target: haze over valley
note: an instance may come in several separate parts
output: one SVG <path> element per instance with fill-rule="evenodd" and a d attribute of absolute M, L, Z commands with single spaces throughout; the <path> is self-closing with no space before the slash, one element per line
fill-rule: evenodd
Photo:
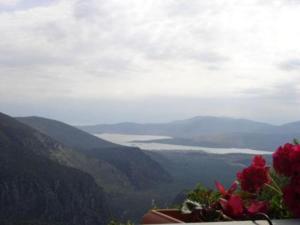
<path fill-rule="evenodd" d="M 280 125 L 275 125 L 243 119 L 237 119 L 225 117 L 199 116 L 193 118 L 171 122 L 161 123 L 150 123 L 146 124 L 132 123 L 104 124 L 100 125 L 80 126 L 79 128 L 103 138 L 121 144 L 133 146 L 138 146 L 145 149 L 177 149 L 201 150 L 201 146 L 204 151 L 212 152 L 212 148 L 219 148 L 219 152 L 225 152 L 230 153 L 247 151 L 256 154 L 253 150 L 257 150 L 264 154 L 265 151 L 274 151 L 277 147 L 283 143 L 289 142 L 296 138 L 300 138 L 300 122 L 298 121 Z M 144 136 L 134 136 L 135 135 L 152 135 L 148 137 L 146 136 L 146 140 L 142 138 Z M 120 136 L 126 134 L 131 136 Z M 162 135 L 157 137 L 153 135 Z M 111 133 L 111 135 L 105 134 L 106 133 Z"/>

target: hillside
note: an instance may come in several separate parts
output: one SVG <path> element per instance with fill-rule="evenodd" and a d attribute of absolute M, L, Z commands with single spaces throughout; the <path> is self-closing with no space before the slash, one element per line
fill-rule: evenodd
<path fill-rule="evenodd" d="M 295 133 L 300 133 L 300 121 L 295 121 L 297 122 L 288 123 L 281 126 L 280 127 L 280 131 L 282 132 L 286 131 L 284 132 Z"/>
<path fill-rule="evenodd" d="M 155 161 L 153 159 L 137 148 L 126 147 L 114 144 L 103 140 L 69 125 L 58 121 L 37 117 L 24 117 L 22 118 L 16 118 L 21 122 L 26 124 L 34 128 L 69 147 L 75 149 L 82 154 L 95 160 L 100 160 L 105 162 L 117 169 L 117 171 L 108 173 L 108 176 L 112 175 L 113 176 L 119 171 L 120 176 L 126 176 L 130 183 L 135 189 L 146 189 L 154 185 L 164 182 L 170 181 L 170 175 Z M 122 181 L 119 185 L 122 187 Z"/>
<path fill-rule="evenodd" d="M 80 149 L 106 148 L 122 147 L 107 141 L 103 140 L 83 131 L 58 121 L 53 120 L 34 116 L 31 117 L 23 117 L 15 118 L 19 121 L 53 138 L 54 139 L 59 141 L 70 147 Z"/>
<path fill-rule="evenodd" d="M 105 224 L 109 217 L 110 213 L 105 199 L 105 195 L 102 189 L 96 184 L 91 176 L 79 170 L 65 166 L 57 162 L 55 155 L 64 151 L 64 147 L 59 143 L 52 139 L 29 127 L 4 114 L 0 113 L 0 220 L 1 224 L 22 224 L 26 223 L 43 224 L 62 224 L 79 225 L 84 224 L 88 225 Z"/>
<path fill-rule="evenodd" d="M 82 131 L 67 124 L 58 121 L 37 117 L 28 117 L 24 118 L 18 118 L 19 121 L 33 127 L 43 133 L 48 135 L 67 146 L 75 150 L 56 156 L 66 164 L 86 172 L 93 176 L 95 180 L 105 191 L 109 197 L 109 204 L 112 210 L 112 218 L 124 220 L 129 219 L 138 222 L 141 217 L 151 206 L 153 198 L 158 199 L 165 198 L 155 191 L 153 191 L 156 187 L 169 183 L 172 179 L 168 172 L 159 164 L 139 149 L 126 147 L 110 143 L 100 139 L 88 133 Z M 128 208 L 129 203 L 132 207 Z"/>

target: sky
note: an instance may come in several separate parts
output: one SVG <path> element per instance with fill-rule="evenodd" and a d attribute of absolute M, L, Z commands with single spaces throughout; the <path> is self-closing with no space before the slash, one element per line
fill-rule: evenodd
<path fill-rule="evenodd" d="M 277 124 L 300 120 L 300 0 L 141 0 L 0 0 L 0 111 L 15 116 L 36 115 L 60 120 L 73 124 L 115 123 L 124 121 L 141 122 L 163 122 L 203 115 L 222 116 L 238 118 L 245 118 Z"/>

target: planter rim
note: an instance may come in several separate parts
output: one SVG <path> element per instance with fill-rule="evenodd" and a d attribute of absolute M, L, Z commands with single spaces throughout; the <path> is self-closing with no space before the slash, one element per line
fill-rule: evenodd
<path fill-rule="evenodd" d="M 166 209 L 160 209 L 158 210 L 151 210 L 151 212 L 158 215 L 163 216 L 166 218 L 171 219 L 169 220 L 173 220 L 173 222 L 181 223 L 185 223 L 184 222 L 180 220 L 165 214 L 160 211 L 171 211 L 169 212 L 173 211 L 177 211 L 178 210 Z"/>
<path fill-rule="evenodd" d="M 162 217 L 170 221 L 169 223 L 160 223 L 163 224 L 167 224 L 171 225 L 172 224 L 185 223 L 193 225 L 269 225 L 268 221 L 262 220 L 256 220 L 255 222 L 250 220 L 242 221 L 229 221 L 209 222 L 193 222 L 191 223 L 182 221 L 166 214 L 163 213 L 166 212 L 177 212 L 181 210 L 175 209 L 152 209 L 147 213 L 151 213 L 160 217 Z M 273 225 L 299 225 L 300 223 L 300 219 L 274 219 L 276 220 L 272 220 Z M 144 223 L 149 225 L 152 223 Z M 153 224 L 159 224 L 154 222 Z"/>
<path fill-rule="evenodd" d="M 211 222 L 199 222 L 187 223 L 185 224 L 196 225 L 269 225 L 269 223 L 268 222 L 263 220 L 252 221 L 246 220 L 248 221 L 229 221 Z M 282 219 L 278 220 L 272 220 L 273 225 L 299 225 L 300 223 L 300 219 Z M 170 225 L 178 225 L 178 223 L 173 223 L 175 224 L 169 223 L 167 224 Z M 151 224 L 146 224 L 149 225 L 153 225 Z M 155 225 L 159 225 L 157 224 L 152 224 Z M 142 223 L 141 225 L 143 225 Z"/>

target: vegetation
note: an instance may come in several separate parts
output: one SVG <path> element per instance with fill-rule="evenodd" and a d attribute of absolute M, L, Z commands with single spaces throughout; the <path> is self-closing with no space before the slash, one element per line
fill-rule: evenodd
<path fill-rule="evenodd" d="M 237 178 L 227 190 L 221 183 L 216 182 L 217 191 L 210 190 L 200 185 L 195 189 L 187 194 L 187 199 L 182 205 L 182 213 L 189 214 L 193 222 L 229 220 L 254 220 L 262 217 L 268 220 L 273 219 L 300 218 L 300 201 L 299 197 L 300 181 L 299 172 L 300 164 L 299 160 L 300 156 L 300 147 L 299 142 L 295 140 L 293 145 L 288 143 L 278 148 L 273 154 L 273 166 L 271 170 L 262 156 L 255 156 L 250 166 L 237 173 Z"/>
<path fill-rule="evenodd" d="M 12 118 L 0 113 L 0 220 L 5 224 L 28 224 L 32 223 L 39 224 L 55 224 L 82 225 L 80 224 L 92 225 L 105 224 L 109 217 L 110 212 L 107 206 L 105 196 L 103 190 L 96 184 L 91 176 L 79 170 L 62 165 L 53 160 L 51 156 L 54 152 L 64 151 L 62 145 L 50 138 L 26 126 Z"/>
<path fill-rule="evenodd" d="M 169 174 L 154 160 L 139 149 L 122 146 L 108 142 L 76 128 L 61 122 L 53 120 L 37 117 L 24 117 L 22 118 L 18 118 L 18 120 L 63 144 L 69 148 L 75 151 L 81 155 L 81 166 L 78 168 L 90 174 L 109 192 L 113 189 L 121 191 L 127 188 L 131 188 L 140 190 L 147 189 L 161 182 L 169 182 L 171 178 Z M 78 166 L 78 159 L 76 163 L 72 162 L 74 154 L 68 157 L 69 165 Z M 93 169 L 88 168 L 92 163 Z M 97 169 L 97 174 L 92 171 Z"/>

